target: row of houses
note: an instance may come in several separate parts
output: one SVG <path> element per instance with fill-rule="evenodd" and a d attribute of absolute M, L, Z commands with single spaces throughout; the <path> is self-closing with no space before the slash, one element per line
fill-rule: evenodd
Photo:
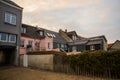
<path fill-rule="evenodd" d="M 53 31 L 38 27 L 25 24 L 22 24 L 22 14 L 23 8 L 18 5 L 12 1 L 10 0 L 0 0 L 0 65 L 8 64 L 17 65 L 19 64 L 19 57 L 21 54 L 25 54 L 29 51 L 51 51 L 51 50 L 55 51 L 72 52 L 81 52 L 85 50 L 91 50 L 89 51 L 100 50 L 107 50 L 107 40 L 104 35 L 100 36 L 93 37 L 87 38 L 83 37 L 76 33 L 76 31 L 69 31 L 60 29 L 58 32 Z"/>
<path fill-rule="evenodd" d="M 27 53 L 28 49 L 28 45 L 29 46 L 31 47 L 30 51 L 47 51 L 54 50 L 66 52 L 81 52 L 85 50 L 91 50 L 89 51 L 98 50 L 107 50 L 107 41 L 104 35 L 100 36 L 92 37 L 88 38 L 82 37 L 79 35 L 74 31 L 72 31 L 68 32 L 67 29 L 64 31 L 61 29 L 60 28 L 59 32 L 56 32 L 42 28 L 29 25 L 23 24 L 22 23 L 21 34 L 21 39 L 20 50 L 20 54 L 24 54 Z"/>
<path fill-rule="evenodd" d="M 22 24 L 22 10 L 24 9 L 12 1 L 10 0 L 0 0 L 0 37 L 0 64 L 4 58 L 4 63 L 17 64 L 19 63 L 19 54 L 26 54 L 28 50 L 29 51 L 48 51 L 52 50 L 70 52 L 75 52 L 87 50 L 106 50 L 107 48 L 106 43 L 107 45 L 107 41 L 105 37 L 106 36 L 100 36 L 88 38 L 85 38 L 80 36 L 74 31 L 67 32 L 67 30 L 63 31 L 64 30 L 60 29 L 59 32 L 56 32 L 38 27 L 30 26 L 31 25 Z M 27 49 L 30 48 L 29 50 Z"/>

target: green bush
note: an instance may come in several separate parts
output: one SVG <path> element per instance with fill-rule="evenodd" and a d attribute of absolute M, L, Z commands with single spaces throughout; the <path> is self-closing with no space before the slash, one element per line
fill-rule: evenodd
<path fill-rule="evenodd" d="M 76 66 L 80 66 L 78 67 L 82 69 L 81 70 L 84 68 L 87 70 L 91 70 L 93 69 L 95 73 L 99 73 L 104 74 L 109 71 L 111 76 L 114 76 L 116 73 L 117 77 L 120 77 L 120 50 L 118 51 L 110 51 L 112 52 L 104 51 L 96 51 L 92 52 L 84 51 L 83 53 L 76 55 L 72 55 L 68 57 L 69 63 L 74 70 L 76 70 Z"/>

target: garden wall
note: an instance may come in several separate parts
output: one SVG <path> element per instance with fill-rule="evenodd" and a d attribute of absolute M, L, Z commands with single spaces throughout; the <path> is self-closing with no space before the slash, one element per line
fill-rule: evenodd
<path fill-rule="evenodd" d="M 36 68 L 41 69 L 49 70 L 53 70 L 53 54 L 48 54 L 50 55 L 28 55 L 28 67 Z"/>

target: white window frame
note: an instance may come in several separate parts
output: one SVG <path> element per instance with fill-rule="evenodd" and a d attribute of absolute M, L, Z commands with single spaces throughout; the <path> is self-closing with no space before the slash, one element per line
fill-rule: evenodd
<path fill-rule="evenodd" d="M 25 46 L 25 40 L 23 39 L 21 39 L 20 43 L 20 47 L 21 47 L 24 48 Z M 24 45 L 23 47 L 21 45 L 21 41 L 24 41 L 23 45 Z"/>
<path fill-rule="evenodd" d="M 76 40 L 77 39 L 75 35 L 73 35 L 72 38 L 74 40 Z"/>
<path fill-rule="evenodd" d="M 77 47 L 75 46 L 72 47 L 72 52 L 76 52 L 77 51 Z"/>
<path fill-rule="evenodd" d="M 16 35 L 12 34 L 9 34 L 9 42 L 14 43 L 16 43 Z M 14 35 L 15 37 L 15 41 L 11 41 L 11 36 Z"/>
<path fill-rule="evenodd" d="M 8 34 L 4 33 L 0 33 L 0 41 L 5 42 L 9 41 L 8 40 Z M 1 36 L 2 38 L 1 34 L 6 34 L 6 40 L 1 40 Z"/>
<path fill-rule="evenodd" d="M 16 16 L 17 17 L 16 15 L 8 12 L 5 12 L 5 22 L 11 24 L 16 25 L 17 20 Z M 11 16 L 10 17 L 10 22 L 7 21 L 7 15 Z M 12 22 L 12 18 L 14 17 L 15 19 L 15 23 Z"/>
<path fill-rule="evenodd" d="M 64 48 L 64 44 L 61 44 L 61 48 Z"/>
<path fill-rule="evenodd" d="M 21 28 L 21 33 L 26 33 L 26 28 L 24 27 Z"/>
<path fill-rule="evenodd" d="M 95 50 L 95 46 L 93 45 L 91 45 L 90 48 L 90 50 Z"/>
<path fill-rule="evenodd" d="M 43 31 L 40 31 L 40 36 L 43 36 Z"/>

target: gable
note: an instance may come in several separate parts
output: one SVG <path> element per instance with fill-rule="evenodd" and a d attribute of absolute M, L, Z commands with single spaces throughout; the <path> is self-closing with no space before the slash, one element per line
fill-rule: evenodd
<path fill-rule="evenodd" d="M 120 48 L 120 41 L 118 39 L 110 48 L 110 50 L 119 50 Z"/>

